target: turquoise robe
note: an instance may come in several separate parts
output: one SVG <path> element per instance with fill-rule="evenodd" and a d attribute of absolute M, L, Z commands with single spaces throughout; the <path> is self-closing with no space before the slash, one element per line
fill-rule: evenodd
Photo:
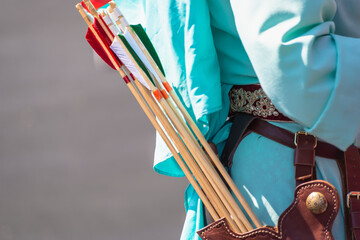
<path fill-rule="evenodd" d="M 246 1 L 234 0 L 165 0 L 151 1 L 129 0 L 116 0 L 121 9 L 130 22 L 143 24 L 159 55 L 165 70 L 167 79 L 182 98 L 184 104 L 208 140 L 214 142 L 221 153 L 231 125 L 226 120 L 229 109 L 228 93 L 233 85 L 251 84 L 260 83 L 266 93 L 280 112 L 298 123 L 273 123 L 290 131 L 304 130 L 318 136 L 321 140 L 331 143 L 343 150 L 355 142 L 359 143 L 360 108 L 358 104 L 360 100 L 360 0 L 291 0 L 287 1 L 273 0 L 250 0 Z M 255 134 L 249 134 L 237 148 L 230 173 L 242 193 L 264 225 L 276 225 L 279 215 L 292 202 L 295 185 L 294 181 L 293 150 Z M 185 191 L 185 207 L 187 212 L 181 240 L 199 239 L 195 232 L 204 226 L 203 207 L 201 202 L 191 186 Z M 162 174 L 179 177 L 184 175 L 158 135 L 155 153 L 154 170 Z M 316 165 L 319 178 L 329 181 L 341 192 L 340 176 L 335 161 L 316 157 Z M 345 240 L 343 208 L 337 216 L 333 229 L 335 240 Z"/>

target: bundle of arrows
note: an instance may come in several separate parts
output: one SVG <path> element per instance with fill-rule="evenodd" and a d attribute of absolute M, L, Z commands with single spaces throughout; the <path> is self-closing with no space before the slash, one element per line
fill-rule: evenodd
<path fill-rule="evenodd" d="M 88 0 L 83 1 L 75 6 L 89 27 L 86 38 L 94 50 L 101 56 L 103 60 L 116 70 L 138 102 L 152 124 L 161 136 L 180 167 L 199 196 L 210 214 L 215 221 L 222 218 L 226 219 L 233 231 L 240 233 L 248 232 L 254 228 L 262 226 L 254 214 L 218 158 L 217 154 L 213 150 L 200 131 L 165 78 L 161 64 L 152 45 L 145 32 L 140 25 L 129 25 L 125 18 L 114 2 L 110 2 L 107 9 L 103 8 L 96 10 L 100 7 Z"/>

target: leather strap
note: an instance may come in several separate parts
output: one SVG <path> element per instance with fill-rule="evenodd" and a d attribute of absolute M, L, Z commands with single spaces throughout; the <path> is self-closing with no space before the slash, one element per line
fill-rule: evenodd
<path fill-rule="evenodd" d="M 294 154 L 295 176 L 297 186 L 310 180 L 316 179 L 316 176 L 314 176 L 315 170 L 315 148 L 317 144 L 317 139 L 315 136 L 304 133 L 299 134 L 297 133 L 295 138 L 295 142 L 296 146 Z"/>
<path fill-rule="evenodd" d="M 232 165 L 232 161 L 234 153 L 237 147 L 241 141 L 246 135 L 247 134 L 247 130 L 252 123 L 252 122 L 257 119 L 253 116 L 248 114 L 242 114 L 241 113 L 234 115 L 230 120 L 232 123 L 232 125 L 229 136 L 227 140 L 226 144 L 222 153 L 221 160 L 224 166 L 230 167 Z"/>
<path fill-rule="evenodd" d="M 291 132 L 281 128 L 273 125 L 265 121 L 259 119 L 255 119 L 249 127 L 248 130 L 249 130 L 270 139 L 288 147 L 295 149 L 296 147 L 294 141 L 295 134 Z M 315 153 L 316 156 L 337 160 L 335 159 L 342 159 L 344 155 L 344 152 L 332 145 L 328 143 L 320 141 L 317 141 L 317 145 Z"/>
<path fill-rule="evenodd" d="M 345 162 L 346 175 L 347 197 L 347 201 L 348 213 L 350 217 L 350 223 L 352 238 L 354 240 L 360 240 L 360 156 L 358 148 L 354 146 L 350 146 L 345 152 L 344 160 Z"/>
<path fill-rule="evenodd" d="M 281 128 L 275 126 L 263 120 L 254 117 L 253 115 L 239 113 L 231 118 L 232 124 L 229 136 L 223 151 L 221 158 L 222 163 L 226 166 L 231 166 L 232 158 L 235 150 L 238 145 L 245 136 L 251 132 L 254 132 L 265 137 L 284 145 L 294 149 L 296 148 L 294 141 L 295 134 L 291 132 Z M 334 146 L 325 142 L 317 141 L 317 145 L 315 155 L 326 158 L 335 159 L 342 159 L 345 153 Z"/>

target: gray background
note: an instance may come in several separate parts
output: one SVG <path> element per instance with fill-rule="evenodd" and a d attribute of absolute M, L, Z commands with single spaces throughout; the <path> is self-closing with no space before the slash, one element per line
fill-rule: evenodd
<path fill-rule="evenodd" d="M 100 64 L 96 65 L 91 49 L 85 41 L 86 25 L 74 7 L 76 1 L 47 1 L 43 0 L 19 1 L 2 0 L 0 8 L 0 187 L 0 240 L 136 240 L 140 239 L 157 240 L 179 239 L 185 214 L 183 206 L 183 193 L 188 180 L 157 175 L 152 170 L 152 164 L 154 144 L 154 130 L 124 84 L 118 77 L 117 73 Z"/>

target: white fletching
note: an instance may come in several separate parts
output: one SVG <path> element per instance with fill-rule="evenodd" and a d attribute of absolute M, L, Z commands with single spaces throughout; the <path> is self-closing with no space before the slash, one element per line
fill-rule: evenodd
<path fill-rule="evenodd" d="M 111 45 L 110 47 L 113 51 L 119 58 L 128 69 L 135 77 L 138 81 L 148 89 L 150 90 L 150 88 L 148 84 L 147 84 L 145 80 L 135 66 L 128 55 L 127 55 L 125 50 L 116 38 L 114 38 L 114 40 Z"/>
<path fill-rule="evenodd" d="M 159 82 L 161 82 L 161 80 L 156 71 L 149 61 L 148 60 L 144 53 L 143 53 L 141 49 L 128 30 L 126 29 L 125 33 L 124 34 L 125 39 L 126 39 L 135 52 L 139 57 L 146 67 L 155 77 L 158 81 Z"/>

